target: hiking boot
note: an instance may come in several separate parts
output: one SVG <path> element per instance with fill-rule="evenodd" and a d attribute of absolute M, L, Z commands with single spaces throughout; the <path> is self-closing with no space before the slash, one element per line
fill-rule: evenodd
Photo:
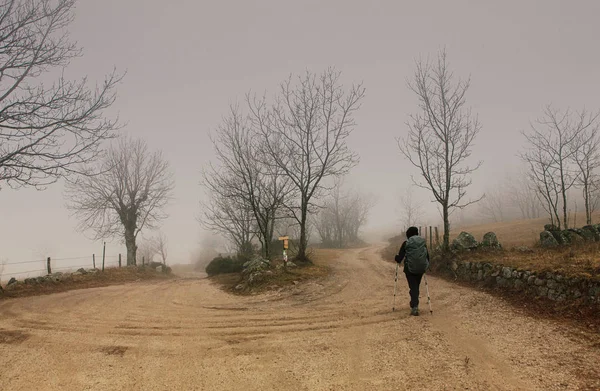
<path fill-rule="evenodd" d="M 415 308 L 411 308 L 411 312 L 410 315 L 413 316 L 419 316 L 419 312 L 418 307 L 413 307 Z"/>

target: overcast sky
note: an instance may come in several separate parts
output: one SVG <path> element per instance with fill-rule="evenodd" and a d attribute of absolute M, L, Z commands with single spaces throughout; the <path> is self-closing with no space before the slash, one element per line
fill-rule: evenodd
<path fill-rule="evenodd" d="M 369 224 L 371 228 L 390 226 L 400 191 L 410 185 L 410 174 L 414 172 L 397 150 L 395 138 L 405 134 L 407 116 L 416 109 L 416 98 L 406 87 L 406 79 L 413 74 L 415 58 L 434 54 L 445 45 L 455 75 L 472 78 L 472 86 L 466 98 L 484 126 L 474 148 L 473 160 L 484 159 L 484 165 L 474 179 L 474 196 L 518 164 L 516 154 L 523 140 L 518 132 L 539 115 L 547 102 L 562 107 L 599 109 L 600 53 L 598 49 L 600 1 L 515 0 L 493 1 L 445 1 L 272 0 L 204 1 L 103 0 L 79 2 L 71 33 L 84 49 L 84 57 L 73 62 L 67 74 L 72 77 L 88 76 L 98 81 L 115 66 L 128 72 L 112 112 L 127 122 L 126 133 L 145 138 L 152 148 L 161 148 L 175 171 L 176 191 L 163 231 L 169 236 L 171 262 L 188 262 L 192 251 L 197 249 L 201 231 L 196 219 L 201 194 L 199 170 L 214 156 L 207 134 L 217 126 L 230 105 L 249 91 L 274 92 L 278 84 L 291 73 L 296 74 L 308 69 L 318 72 L 331 65 L 340 69 L 345 83 L 362 82 L 368 91 L 349 144 L 361 155 L 361 163 L 352 173 L 352 182 L 365 191 L 375 193 L 380 201 L 374 210 Z M 42 193 L 28 188 L 16 191 L 3 187 L 1 193 L 0 258 L 13 262 L 30 260 L 49 255 L 58 258 L 100 255 L 101 247 L 74 230 L 76 224 L 65 208 L 61 182 Z M 126 253 L 118 242 L 108 244 L 108 254 Z"/>

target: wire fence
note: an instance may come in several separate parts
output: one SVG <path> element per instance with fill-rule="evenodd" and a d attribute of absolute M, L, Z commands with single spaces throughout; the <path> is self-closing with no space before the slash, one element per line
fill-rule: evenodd
<path fill-rule="evenodd" d="M 3 281 L 12 278 L 21 279 L 41 276 L 58 272 L 64 273 L 76 271 L 80 269 L 99 269 L 121 267 L 122 263 L 122 259 L 121 254 L 113 255 L 96 256 L 96 253 L 89 256 L 79 257 L 52 258 L 15 262 L 6 262 L 0 264 L 0 280 Z"/>

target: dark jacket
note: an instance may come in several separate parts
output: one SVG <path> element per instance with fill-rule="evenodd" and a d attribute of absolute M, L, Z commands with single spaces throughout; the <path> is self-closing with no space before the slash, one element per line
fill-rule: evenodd
<path fill-rule="evenodd" d="M 406 241 L 404 241 L 399 251 L 398 255 L 395 256 L 395 260 L 399 265 L 405 259 L 406 251 Z M 404 266 L 403 269 L 404 273 L 408 273 L 406 262 L 404 262 Z M 429 252 L 427 252 L 427 260 L 430 262 Z"/>

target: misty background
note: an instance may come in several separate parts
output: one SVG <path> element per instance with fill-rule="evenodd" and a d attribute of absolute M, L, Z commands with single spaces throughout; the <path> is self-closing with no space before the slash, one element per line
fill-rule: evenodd
<path fill-rule="evenodd" d="M 307 69 L 317 73 L 332 65 L 341 71 L 344 85 L 363 82 L 367 90 L 362 107 L 356 114 L 357 127 L 348 141 L 350 147 L 360 155 L 361 161 L 348 177 L 348 184 L 377 197 L 365 231 L 375 238 L 400 229 L 399 198 L 417 172 L 401 155 L 395 140 L 407 133 L 406 119 L 417 110 L 417 98 L 406 86 L 406 78 L 412 78 L 418 56 L 433 56 L 445 46 L 450 65 L 456 76 L 472 78 L 466 102 L 479 116 L 483 128 L 473 147 L 472 161 L 484 160 L 483 166 L 474 175 L 469 194 L 474 198 L 504 178 L 514 176 L 521 164 L 517 155 L 524 140 L 520 133 L 542 114 L 543 107 L 550 103 L 561 108 L 598 110 L 599 58 L 598 48 L 600 3 L 596 1 L 539 1 L 517 2 L 436 1 L 424 3 L 389 1 L 226 1 L 212 2 L 172 1 L 168 3 L 134 0 L 78 3 L 75 22 L 70 26 L 71 36 L 84 50 L 84 56 L 72 62 L 65 76 L 72 80 L 88 74 L 91 82 L 99 81 L 114 67 L 127 73 L 118 90 L 118 100 L 106 114 L 119 116 L 126 125 L 122 132 L 146 140 L 151 150 L 160 148 L 175 174 L 175 197 L 167 211 L 170 216 L 161 227 L 169 242 L 169 264 L 194 262 L 204 233 L 197 221 L 202 195 L 200 169 L 215 157 L 209 135 L 221 121 L 231 103 L 242 101 L 248 91 L 273 96 L 280 82 Z M 77 222 L 65 207 L 62 180 L 45 190 L 1 188 L 0 260 L 19 262 L 49 257 L 66 258 L 102 254 L 102 243 L 89 240 L 75 229 Z M 107 254 L 126 253 L 120 240 L 107 240 Z M 435 224 L 439 219 L 434 205 L 428 203 L 427 224 Z M 414 190 L 422 201 L 432 198 L 426 190 Z"/>

